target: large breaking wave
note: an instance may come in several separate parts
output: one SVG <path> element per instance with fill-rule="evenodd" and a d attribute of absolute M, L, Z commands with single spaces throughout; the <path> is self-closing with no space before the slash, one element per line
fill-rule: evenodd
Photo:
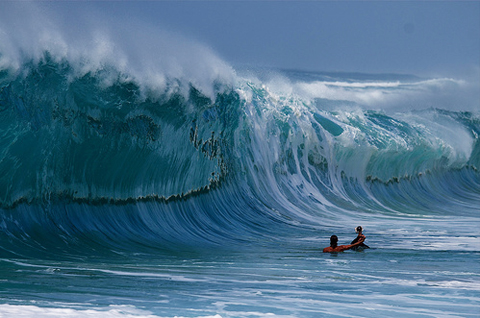
<path fill-rule="evenodd" d="M 265 240 L 278 241 L 302 228 L 320 228 L 359 215 L 477 215 L 480 201 L 480 115 L 475 105 L 452 105 L 453 101 L 465 103 L 459 96 L 468 83 L 451 79 L 423 79 L 411 76 L 315 73 L 283 71 L 240 75 L 202 46 L 176 47 L 172 52 L 182 52 L 180 59 L 165 51 L 154 59 L 152 52 L 133 59 L 122 47 L 100 36 L 89 49 L 81 50 L 77 47 L 45 41 L 37 51 L 19 49 L 5 38 L 0 57 L 0 233 L 3 252 L 21 255 L 31 252 L 54 252 L 80 246 L 135 250 L 144 247 L 171 248 L 177 246 L 225 246 Z M 195 59 L 189 59 L 186 52 L 195 51 Z"/>

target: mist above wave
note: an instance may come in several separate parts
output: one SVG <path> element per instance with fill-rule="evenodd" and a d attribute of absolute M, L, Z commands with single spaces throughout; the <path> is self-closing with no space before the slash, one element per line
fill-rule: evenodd
<path fill-rule="evenodd" d="M 234 70 L 207 46 L 191 39 L 187 39 L 178 33 L 166 31 L 139 21 L 132 21 L 125 23 L 120 18 L 102 19 L 91 11 L 79 12 L 75 22 L 61 20 L 54 10 L 49 10 L 47 6 L 37 6 L 33 3 L 7 3 L 5 10 L 0 10 L 0 69 L 7 69 L 14 72 L 20 71 L 27 60 L 37 63 L 45 58 L 45 51 L 57 62 L 68 61 L 73 70 L 72 76 L 79 77 L 109 68 L 116 70 L 104 78 L 105 84 L 109 85 L 118 79 L 118 74 L 122 75 L 125 81 L 135 81 L 147 90 L 163 92 L 167 89 L 173 79 L 193 85 L 209 97 L 215 96 L 212 83 L 220 82 L 225 84 L 232 83 Z M 188 85 L 184 90 L 188 94 Z"/>
<path fill-rule="evenodd" d="M 286 70 L 259 69 L 254 71 L 241 70 L 237 72 L 257 85 L 263 85 L 274 95 L 289 95 L 296 96 L 306 101 L 318 104 L 323 110 L 348 110 L 357 109 L 385 111 L 389 113 L 430 109 L 434 108 L 457 111 L 480 111 L 480 84 L 480 70 L 477 75 L 464 78 L 446 77 L 423 78 L 414 75 L 398 74 L 377 74 L 334 72 L 321 72 Z"/>

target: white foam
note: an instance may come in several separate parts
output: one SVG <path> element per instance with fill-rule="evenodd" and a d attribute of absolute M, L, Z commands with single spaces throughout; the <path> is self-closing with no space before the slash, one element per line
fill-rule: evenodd
<path fill-rule="evenodd" d="M 477 89 L 464 80 L 448 78 L 435 78 L 437 79 L 422 80 L 414 82 L 401 82 L 397 81 L 387 82 L 330 82 L 326 81 L 300 82 L 293 84 L 295 92 L 310 99 L 317 98 L 322 98 L 332 100 L 353 102 L 367 108 L 389 110 L 398 110 L 423 109 L 432 107 L 450 109 L 478 110 L 478 104 L 473 97 L 470 99 L 465 98 L 468 94 L 476 96 L 478 95 Z"/>
<path fill-rule="evenodd" d="M 345 103 L 342 107 L 349 109 L 355 103 L 363 108 L 379 110 L 392 111 L 435 108 L 475 111 L 479 111 L 480 86 L 478 81 L 479 75 L 467 79 L 461 78 L 440 77 L 429 79 L 421 79 L 404 81 L 398 80 L 389 81 L 385 80 L 358 80 L 354 81 L 330 80 L 317 80 L 313 81 L 305 80 L 292 80 L 282 75 L 270 72 L 263 81 L 269 90 L 278 94 L 299 96 L 306 101 L 316 99 L 326 99 Z M 252 75 L 245 75 L 254 83 L 263 82 Z M 340 106 L 337 102 L 334 106 L 337 110 Z M 329 107 L 323 103 L 321 107 Z"/>
<path fill-rule="evenodd" d="M 122 276 L 128 276 L 158 278 L 163 278 L 174 281 L 191 282 L 206 282 L 209 280 L 207 279 L 198 279 L 188 278 L 184 276 L 180 275 L 161 274 L 157 273 L 132 272 L 122 271 L 109 270 L 105 270 L 95 269 L 95 271 L 103 272 L 104 273 Z"/>
<path fill-rule="evenodd" d="M 12 317 L 21 318 L 29 318 L 33 317 L 40 318 L 49 318 L 53 317 L 70 318 L 82 318 L 86 317 L 99 318 L 171 318 L 154 315 L 148 311 L 138 309 L 133 306 L 110 306 L 105 308 L 83 309 L 62 308 L 48 307 L 41 307 L 30 305 L 16 305 L 2 304 L 0 307 L 0 318 L 8 318 Z M 212 316 L 198 316 L 194 318 L 223 318 L 217 314 Z M 180 316 L 173 316 L 176 318 L 183 318 Z"/>

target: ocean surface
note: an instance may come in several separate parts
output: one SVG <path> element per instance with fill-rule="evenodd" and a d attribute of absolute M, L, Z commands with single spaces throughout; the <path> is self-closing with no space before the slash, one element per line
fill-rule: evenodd
<path fill-rule="evenodd" d="M 106 45 L 84 49 L 47 45 L 31 51 L 3 43 L 0 52 L 0 317 L 231 317 L 480 317 L 480 104 L 470 93 L 479 84 L 452 78 L 429 78 L 400 74 L 368 74 L 278 70 L 244 67 L 236 69 L 200 48 L 193 59 L 158 61 L 149 55 L 140 59 Z M 356 235 L 353 228 L 361 224 L 370 249 L 333 254 L 322 253 L 332 234 L 338 235 L 340 244 L 348 244 Z"/>

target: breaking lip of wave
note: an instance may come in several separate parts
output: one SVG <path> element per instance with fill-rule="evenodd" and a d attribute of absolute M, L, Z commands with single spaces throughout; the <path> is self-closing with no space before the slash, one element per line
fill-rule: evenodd
<path fill-rule="evenodd" d="M 170 86 L 173 80 L 191 84 L 210 98 L 216 96 L 212 83 L 232 84 L 235 73 L 231 66 L 220 58 L 208 46 L 173 32 L 169 32 L 152 27 L 141 22 L 135 22 L 125 25 L 119 21 L 100 22 L 86 18 L 79 20 L 74 32 L 61 24 L 55 16 L 31 4 L 16 4 L 0 13 L 0 70 L 8 70 L 13 73 L 24 72 L 24 65 L 31 61 L 35 64 L 45 59 L 45 52 L 58 63 L 68 61 L 73 70 L 72 76 L 77 78 L 89 73 L 94 73 L 108 69 L 115 70 L 103 78 L 106 87 L 118 80 L 119 74 L 127 81 L 134 81 L 149 92 L 163 92 Z M 23 21 L 20 26 L 12 20 L 19 19 Z M 183 86 L 183 92 L 188 95 L 188 90 Z"/>

